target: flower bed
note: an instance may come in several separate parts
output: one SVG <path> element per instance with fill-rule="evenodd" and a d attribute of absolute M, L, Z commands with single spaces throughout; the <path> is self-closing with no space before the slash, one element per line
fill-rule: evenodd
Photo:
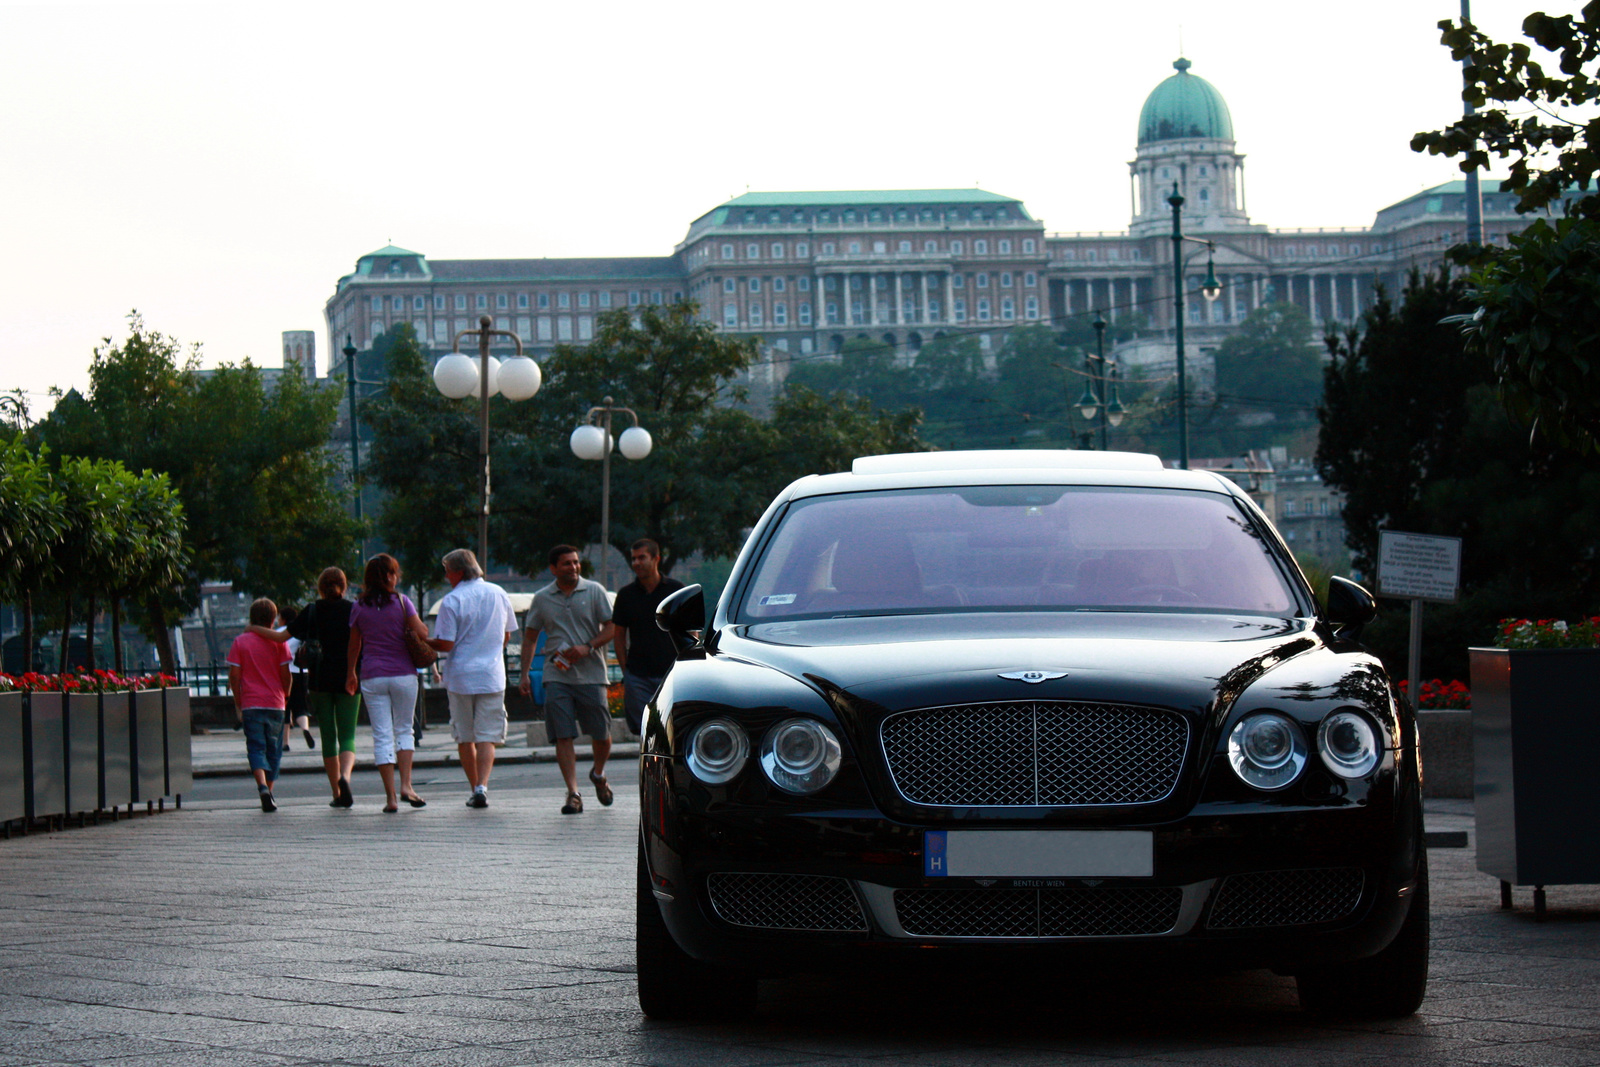
<path fill-rule="evenodd" d="M 177 685 L 177 679 L 170 675 L 155 673 L 132 676 L 120 675 L 108 670 L 98 669 L 55 674 L 28 672 L 21 675 L 0 674 L 0 692 L 19 690 L 37 692 L 89 693 L 124 692 L 172 687 Z"/>
<path fill-rule="evenodd" d="M 1565 621 L 1549 619 L 1534 620 L 1509 618 L 1501 620 L 1497 647 L 1511 649 L 1600 648 L 1600 615 L 1569 624 Z"/>
<path fill-rule="evenodd" d="M 1471 710 L 1471 694 L 1469 689 L 1462 681 L 1454 680 L 1447 683 L 1437 679 L 1423 681 L 1415 706 L 1419 710 Z M 1408 695 L 1408 681 L 1400 680 L 1399 687 L 1402 695 Z"/>

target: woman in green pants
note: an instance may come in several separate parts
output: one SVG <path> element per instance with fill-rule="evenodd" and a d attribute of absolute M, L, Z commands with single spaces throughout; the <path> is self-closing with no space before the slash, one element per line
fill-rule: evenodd
<path fill-rule="evenodd" d="M 329 567 L 320 574 L 317 584 L 319 600 L 301 610 L 286 631 L 275 631 L 253 626 L 248 629 L 271 639 L 285 641 L 291 636 L 302 640 L 302 652 L 311 644 L 319 650 L 309 665 L 309 701 L 320 727 L 324 763 L 333 795 L 330 806 L 347 808 L 354 805 L 349 780 L 355 761 L 355 734 L 361 696 L 345 693 L 351 602 L 343 598 L 347 588 L 346 574 L 338 567 Z"/>

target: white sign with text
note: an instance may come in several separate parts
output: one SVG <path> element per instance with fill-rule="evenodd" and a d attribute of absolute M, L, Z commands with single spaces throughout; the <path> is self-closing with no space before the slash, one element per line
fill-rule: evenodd
<path fill-rule="evenodd" d="M 1380 596 L 1446 602 L 1455 602 L 1458 594 L 1461 548 L 1461 538 L 1380 530 L 1379 562 L 1378 571 Z"/>

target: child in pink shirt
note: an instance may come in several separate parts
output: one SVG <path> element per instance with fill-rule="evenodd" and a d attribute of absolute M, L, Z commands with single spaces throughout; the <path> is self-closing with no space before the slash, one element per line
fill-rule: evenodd
<path fill-rule="evenodd" d="M 249 762 L 258 787 L 259 798 L 263 812 L 275 812 L 277 808 L 272 792 L 280 767 L 286 698 L 291 682 L 289 667 L 290 655 L 287 645 L 246 632 L 235 639 L 228 653 L 229 681 L 236 710 L 244 730 Z M 252 603 L 249 615 L 249 623 L 270 628 L 278 617 L 274 601 L 262 597 Z"/>

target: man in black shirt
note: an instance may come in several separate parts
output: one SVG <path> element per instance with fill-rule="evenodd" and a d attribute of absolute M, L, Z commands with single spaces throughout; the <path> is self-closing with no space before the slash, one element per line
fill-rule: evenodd
<path fill-rule="evenodd" d="M 631 732 L 637 735 L 641 730 L 643 710 L 674 663 L 676 653 L 670 636 L 655 624 L 656 607 L 670 594 L 683 587 L 683 583 L 660 574 L 660 547 L 654 540 L 642 539 L 630 546 L 630 562 L 637 579 L 617 592 L 611 619 L 616 627 L 615 648 L 616 659 L 623 672 L 625 718 Z"/>

